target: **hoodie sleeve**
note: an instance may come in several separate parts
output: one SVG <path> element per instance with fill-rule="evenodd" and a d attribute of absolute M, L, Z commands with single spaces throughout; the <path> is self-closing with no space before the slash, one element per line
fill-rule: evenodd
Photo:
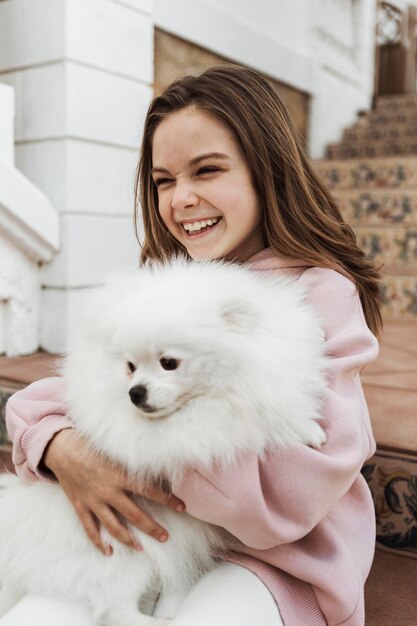
<path fill-rule="evenodd" d="M 342 499 L 357 479 L 363 464 L 375 451 L 369 416 L 359 376 L 360 370 L 378 356 L 378 342 L 366 325 L 359 297 L 352 282 L 333 270 L 322 268 L 310 268 L 298 279 L 306 286 L 309 301 L 322 317 L 326 340 L 326 352 L 330 362 L 327 394 L 324 401 L 322 425 L 327 435 L 327 442 L 318 450 L 303 444 L 270 450 L 262 459 L 251 453 L 243 454 L 232 466 L 225 468 L 214 466 L 210 471 L 200 472 L 190 469 L 179 482 L 173 484 L 173 492 L 186 503 L 187 512 L 196 517 L 223 527 L 248 547 L 261 550 L 296 541 L 305 536 L 331 512 L 336 503 Z"/>
<path fill-rule="evenodd" d="M 70 428 L 72 424 L 66 416 L 67 412 L 67 407 L 63 399 L 64 395 L 63 379 L 57 377 L 53 377 L 37 381 L 10 397 L 6 406 L 6 426 L 13 445 L 12 458 L 17 474 L 26 482 L 33 482 L 39 478 L 50 480 L 54 478 L 52 474 L 41 468 L 42 457 L 48 444 L 56 433 L 66 428 Z"/>

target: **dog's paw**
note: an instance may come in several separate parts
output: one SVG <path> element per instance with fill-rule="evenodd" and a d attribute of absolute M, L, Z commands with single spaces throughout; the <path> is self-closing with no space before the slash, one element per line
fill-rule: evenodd
<path fill-rule="evenodd" d="M 322 427 L 316 421 L 314 424 L 314 431 L 310 432 L 308 439 L 309 440 L 305 442 L 310 446 L 318 449 L 324 444 L 325 444 L 327 439 L 326 434 Z"/>

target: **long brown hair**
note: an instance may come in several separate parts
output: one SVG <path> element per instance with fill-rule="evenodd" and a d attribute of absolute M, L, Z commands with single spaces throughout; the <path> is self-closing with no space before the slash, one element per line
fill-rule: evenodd
<path fill-rule="evenodd" d="M 141 205 L 145 238 L 142 248 L 141 260 L 165 260 L 176 254 L 187 252 L 169 232 L 159 215 L 157 191 L 151 175 L 152 163 L 152 141 L 157 126 L 170 114 L 191 105 L 213 116 L 232 131 L 248 163 L 263 214 L 263 234 L 265 246 L 269 246 L 280 256 L 288 256 L 305 260 L 307 265 L 331 268 L 341 272 L 355 283 L 361 300 L 367 324 L 377 337 L 383 322 L 380 310 L 382 302 L 380 286 L 381 275 L 373 260 L 367 257 L 357 244 L 355 234 L 343 218 L 331 194 L 310 165 L 284 104 L 269 82 L 253 70 L 238 66 L 224 65 L 210 68 L 197 76 L 187 76 L 175 81 L 151 103 L 146 118 L 140 157 L 135 182 L 135 228 L 138 239 L 139 205 Z"/>

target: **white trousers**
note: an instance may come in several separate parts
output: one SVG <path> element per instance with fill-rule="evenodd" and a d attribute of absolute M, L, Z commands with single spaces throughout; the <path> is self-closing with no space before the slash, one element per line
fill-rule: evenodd
<path fill-rule="evenodd" d="M 171 626 L 284 626 L 275 602 L 267 589 L 257 576 L 243 567 L 232 563 L 222 562 L 218 567 L 202 577 L 186 597 L 161 595 L 152 612 L 153 616 L 161 618 L 166 617 L 172 618 Z M 32 595 L 27 595 L 0 620 L 0 626 L 95 626 L 87 609 L 71 602 Z"/>

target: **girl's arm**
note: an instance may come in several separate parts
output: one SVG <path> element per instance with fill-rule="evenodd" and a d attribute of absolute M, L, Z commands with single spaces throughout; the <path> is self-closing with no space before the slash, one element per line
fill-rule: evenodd
<path fill-rule="evenodd" d="M 26 482 L 32 482 L 40 478 L 57 479 L 73 506 L 89 538 L 105 554 L 111 554 L 111 548 L 103 544 L 97 521 L 117 540 L 137 549 L 141 549 L 120 518 L 124 518 L 144 532 L 159 540 L 167 534 L 166 530 L 135 504 L 129 494 L 133 492 L 177 510 L 183 503 L 157 486 L 147 488 L 132 481 L 123 468 L 117 467 L 105 457 L 99 454 L 91 455 L 89 444 L 73 430 L 68 430 L 52 440 L 60 431 L 71 428 L 72 424 L 66 416 L 67 406 L 64 400 L 64 381 L 60 378 L 50 378 L 38 381 L 12 396 L 6 405 L 6 420 L 9 434 L 13 443 L 13 459 L 18 475 Z M 42 463 L 43 459 L 47 461 L 53 473 Z"/>
<path fill-rule="evenodd" d="M 71 423 L 66 416 L 67 406 L 63 399 L 64 395 L 63 380 L 57 377 L 38 380 L 12 396 L 6 404 L 6 425 L 13 445 L 12 458 L 18 475 L 26 482 L 33 482 L 39 478 L 52 479 L 53 475 L 43 466 L 42 461 L 46 448 L 52 439 L 59 431 L 71 427 Z"/>
<path fill-rule="evenodd" d="M 304 273 L 300 279 L 309 289 L 309 300 L 323 318 L 326 341 L 326 352 L 330 361 L 327 396 L 324 403 L 322 424 L 327 436 L 327 442 L 318 450 L 302 444 L 272 450 L 262 462 L 255 454 L 243 454 L 234 466 L 227 469 L 216 467 L 206 472 L 189 471 L 180 482 L 173 485 L 173 492 L 184 501 L 188 512 L 196 517 L 223 527 L 249 547 L 262 550 L 298 540 L 306 535 L 331 511 L 333 507 L 349 490 L 359 474 L 364 461 L 374 453 L 375 448 L 368 412 L 359 377 L 360 369 L 378 356 L 378 343 L 366 325 L 358 296 L 352 283 L 335 271 L 321 268 L 312 268 Z"/>

